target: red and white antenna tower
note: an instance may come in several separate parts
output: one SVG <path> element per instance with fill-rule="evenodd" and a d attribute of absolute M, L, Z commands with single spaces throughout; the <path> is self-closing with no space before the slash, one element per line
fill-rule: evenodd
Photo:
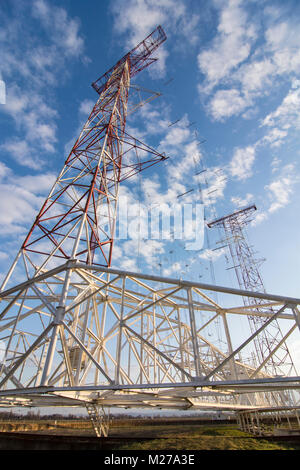
<path fill-rule="evenodd" d="M 26 287 L 20 291 L 13 302 L 8 305 L 0 315 L 1 321 L 13 305 L 16 309 L 16 300 L 22 297 L 18 312 L 13 318 L 12 329 L 8 331 L 8 343 L 5 353 L 5 360 L 9 357 L 10 366 L 1 365 L 0 373 L 4 374 L 0 386 L 4 386 L 9 380 L 23 388 L 22 380 L 15 378 L 15 371 L 24 366 L 28 356 L 41 354 L 40 360 L 43 366 L 38 373 L 38 382 L 44 385 L 49 382 L 51 371 L 54 365 L 58 339 L 62 349 L 67 355 L 64 361 L 69 378 L 74 383 L 72 364 L 75 359 L 67 343 L 74 342 L 71 337 L 67 340 L 61 329 L 61 322 L 65 316 L 66 302 L 70 298 L 72 289 L 83 294 L 81 283 L 72 280 L 72 269 L 64 269 L 65 263 L 72 262 L 83 263 L 87 265 L 109 267 L 112 261 L 112 254 L 116 224 L 119 184 L 139 172 L 165 159 L 166 157 L 127 133 L 125 129 L 131 78 L 157 60 L 152 55 L 167 38 L 162 26 L 158 26 L 154 31 L 121 59 L 109 70 L 92 84 L 99 96 L 55 183 L 40 210 L 1 286 L 0 295 L 5 298 L 1 293 L 11 285 L 13 290 L 17 282 L 24 281 Z M 24 319 L 29 316 L 23 313 L 24 305 L 32 312 L 37 313 L 36 306 L 27 307 L 33 299 L 41 301 L 55 319 L 46 325 L 42 320 L 43 325 L 37 340 L 32 342 L 36 332 L 20 346 L 19 338 L 26 335 L 23 330 Z M 90 303 L 86 302 L 73 330 L 81 330 L 80 336 L 82 342 L 87 328 L 87 318 L 90 314 Z M 52 268 L 57 268 L 63 275 L 51 277 Z M 82 349 L 76 357 L 80 367 L 84 353 Z M 1 332 L 12 325 L 5 320 Z M 43 344 L 43 352 L 36 353 Z M 94 316 L 98 310 L 94 304 Z M 45 280 L 39 283 L 40 275 Z M 109 375 L 100 368 L 105 376 Z M 37 374 L 33 382 L 37 383 Z"/>
<path fill-rule="evenodd" d="M 3 283 L 2 290 L 6 285 L 21 258 L 25 278 L 36 276 L 55 264 L 71 259 L 76 259 L 89 264 L 96 264 L 107 267 L 111 265 L 117 211 L 119 183 L 163 159 L 167 158 L 128 134 L 125 130 L 128 100 L 131 78 L 156 60 L 152 56 L 154 51 L 167 39 L 162 27 L 158 26 L 151 34 L 128 53 L 92 85 L 99 95 L 98 99 L 90 114 L 61 171 L 22 245 L 17 257 Z"/>

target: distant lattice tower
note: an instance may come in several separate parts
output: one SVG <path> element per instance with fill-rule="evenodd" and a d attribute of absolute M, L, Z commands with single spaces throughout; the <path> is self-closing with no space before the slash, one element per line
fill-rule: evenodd
<path fill-rule="evenodd" d="M 255 204 L 208 223 L 208 228 L 217 227 L 222 227 L 226 238 L 221 241 L 228 245 L 233 265 L 230 269 L 234 269 L 238 283 L 240 288 L 248 291 L 257 292 L 266 292 L 259 268 L 260 261 L 256 259 L 254 252 L 248 241 L 245 229 L 252 219 L 253 212 L 257 210 Z M 262 333 L 255 338 L 256 353 L 261 367 L 269 373 L 273 375 L 279 375 L 294 372 L 295 368 L 279 324 L 277 320 L 272 323 L 271 328 L 265 329 L 263 327 L 267 319 L 264 315 L 265 310 L 272 311 L 272 307 L 266 308 L 261 306 L 262 302 L 258 299 L 247 297 L 243 297 L 245 306 L 257 306 L 256 311 L 251 310 L 251 314 L 248 315 L 249 322 L 252 333 L 262 329 Z"/>

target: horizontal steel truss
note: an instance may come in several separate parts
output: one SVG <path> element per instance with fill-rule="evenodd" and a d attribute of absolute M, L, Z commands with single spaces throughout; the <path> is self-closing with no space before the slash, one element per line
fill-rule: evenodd
<path fill-rule="evenodd" d="M 299 299 L 185 281 L 98 267 L 71 260 L 65 264 L 43 273 L 1 293 L 0 328 L 0 344 L 5 345 L 4 357 L 0 369 L 0 406 L 18 405 L 29 406 L 79 406 L 89 402 L 104 406 L 176 408 L 209 408 L 242 409 L 260 406 L 277 406 L 288 403 L 290 390 L 297 390 L 300 386 L 300 377 L 287 375 L 283 377 L 269 376 L 264 371 L 264 363 L 254 364 L 246 360 L 256 338 L 276 320 L 286 324 L 284 340 L 300 327 Z M 266 320 L 260 329 L 241 340 L 237 339 L 235 319 L 250 315 L 262 315 Z M 219 345 L 207 332 L 217 321 L 222 339 Z M 260 299 L 262 308 L 261 313 L 256 305 L 244 307 L 243 296 Z M 219 302 L 212 299 L 217 291 Z M 270 354 L 276 354 L 277 345 Z"/>

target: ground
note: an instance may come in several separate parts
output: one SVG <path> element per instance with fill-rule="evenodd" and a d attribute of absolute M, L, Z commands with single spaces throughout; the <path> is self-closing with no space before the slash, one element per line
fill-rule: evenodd
<path fill-rule="evenodd" d="M 185 421 L 159 419 L 155 420 L 146 419 L 124 420 L 114 419 L 111 425 L 109 437 L 101 439 L 101 449 L 120 450 L 178 450 L 182 451 L 195 450 L 300 450 L 300 436 L 289 438 L 265 438 L 255 437 L 239 430 L 238 425 L 234 422 L 202 422 L 196 419 L 184 420 Z M 42 421 L 13 422 L 9 423 L 5 421 L 0 422 L 0 431 L 21 433 L 28 437 L 33 434 L 38 438 L 38 434 L 44 439 L 47 434 L 52 441 L 57 436 L 64 436 L 84 438 L 86 442 L 90 439 L 95 441 L 95 434 L 90 422 L 86 420 L 78 420 L 74 421 L 68 420 L 40 420 Z"/>

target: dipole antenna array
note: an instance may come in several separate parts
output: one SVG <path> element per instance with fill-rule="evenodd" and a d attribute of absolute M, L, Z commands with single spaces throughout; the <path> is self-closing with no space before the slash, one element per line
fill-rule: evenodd
<path fill-rule="evenodd" d="M 262 277 L 259 268 L 260 261 L 255 258 L 255 254 L 247 239 L 245 229 L 248 224 L 252 221 L 253 212 L 257 210 L 256 205 L 252 205 L 223 217 L 208 223 L 208 228 L 217 227 L 222 228 L 226 238 L 221 242 L 229 247 L 231 257 L 233 265 L 228 269 L 234 269 L 240 289 L 244 289 L 251 292 L 266 292 Z M 243 297 L 244 305 L 248 307 L 258 306 L 255 310 L 251 309 L 251 312 L 248 316 L 251 332 L 254 333 L 262 329 L 262 333 L 256 337 L 255 342 L 256 356 L 260 364 L 260 368 L 264 368 L 267 373 L 274 375 L 290 373 L 295 371 L 294 365 L 277 319 L 272 322 L 272 328 L 263 329 L 263 326 L 267 319 L 264 315 L 265 311 L 272 312 L 272 306 L 262 308 L 260 299 L 248 297 Z"/>

